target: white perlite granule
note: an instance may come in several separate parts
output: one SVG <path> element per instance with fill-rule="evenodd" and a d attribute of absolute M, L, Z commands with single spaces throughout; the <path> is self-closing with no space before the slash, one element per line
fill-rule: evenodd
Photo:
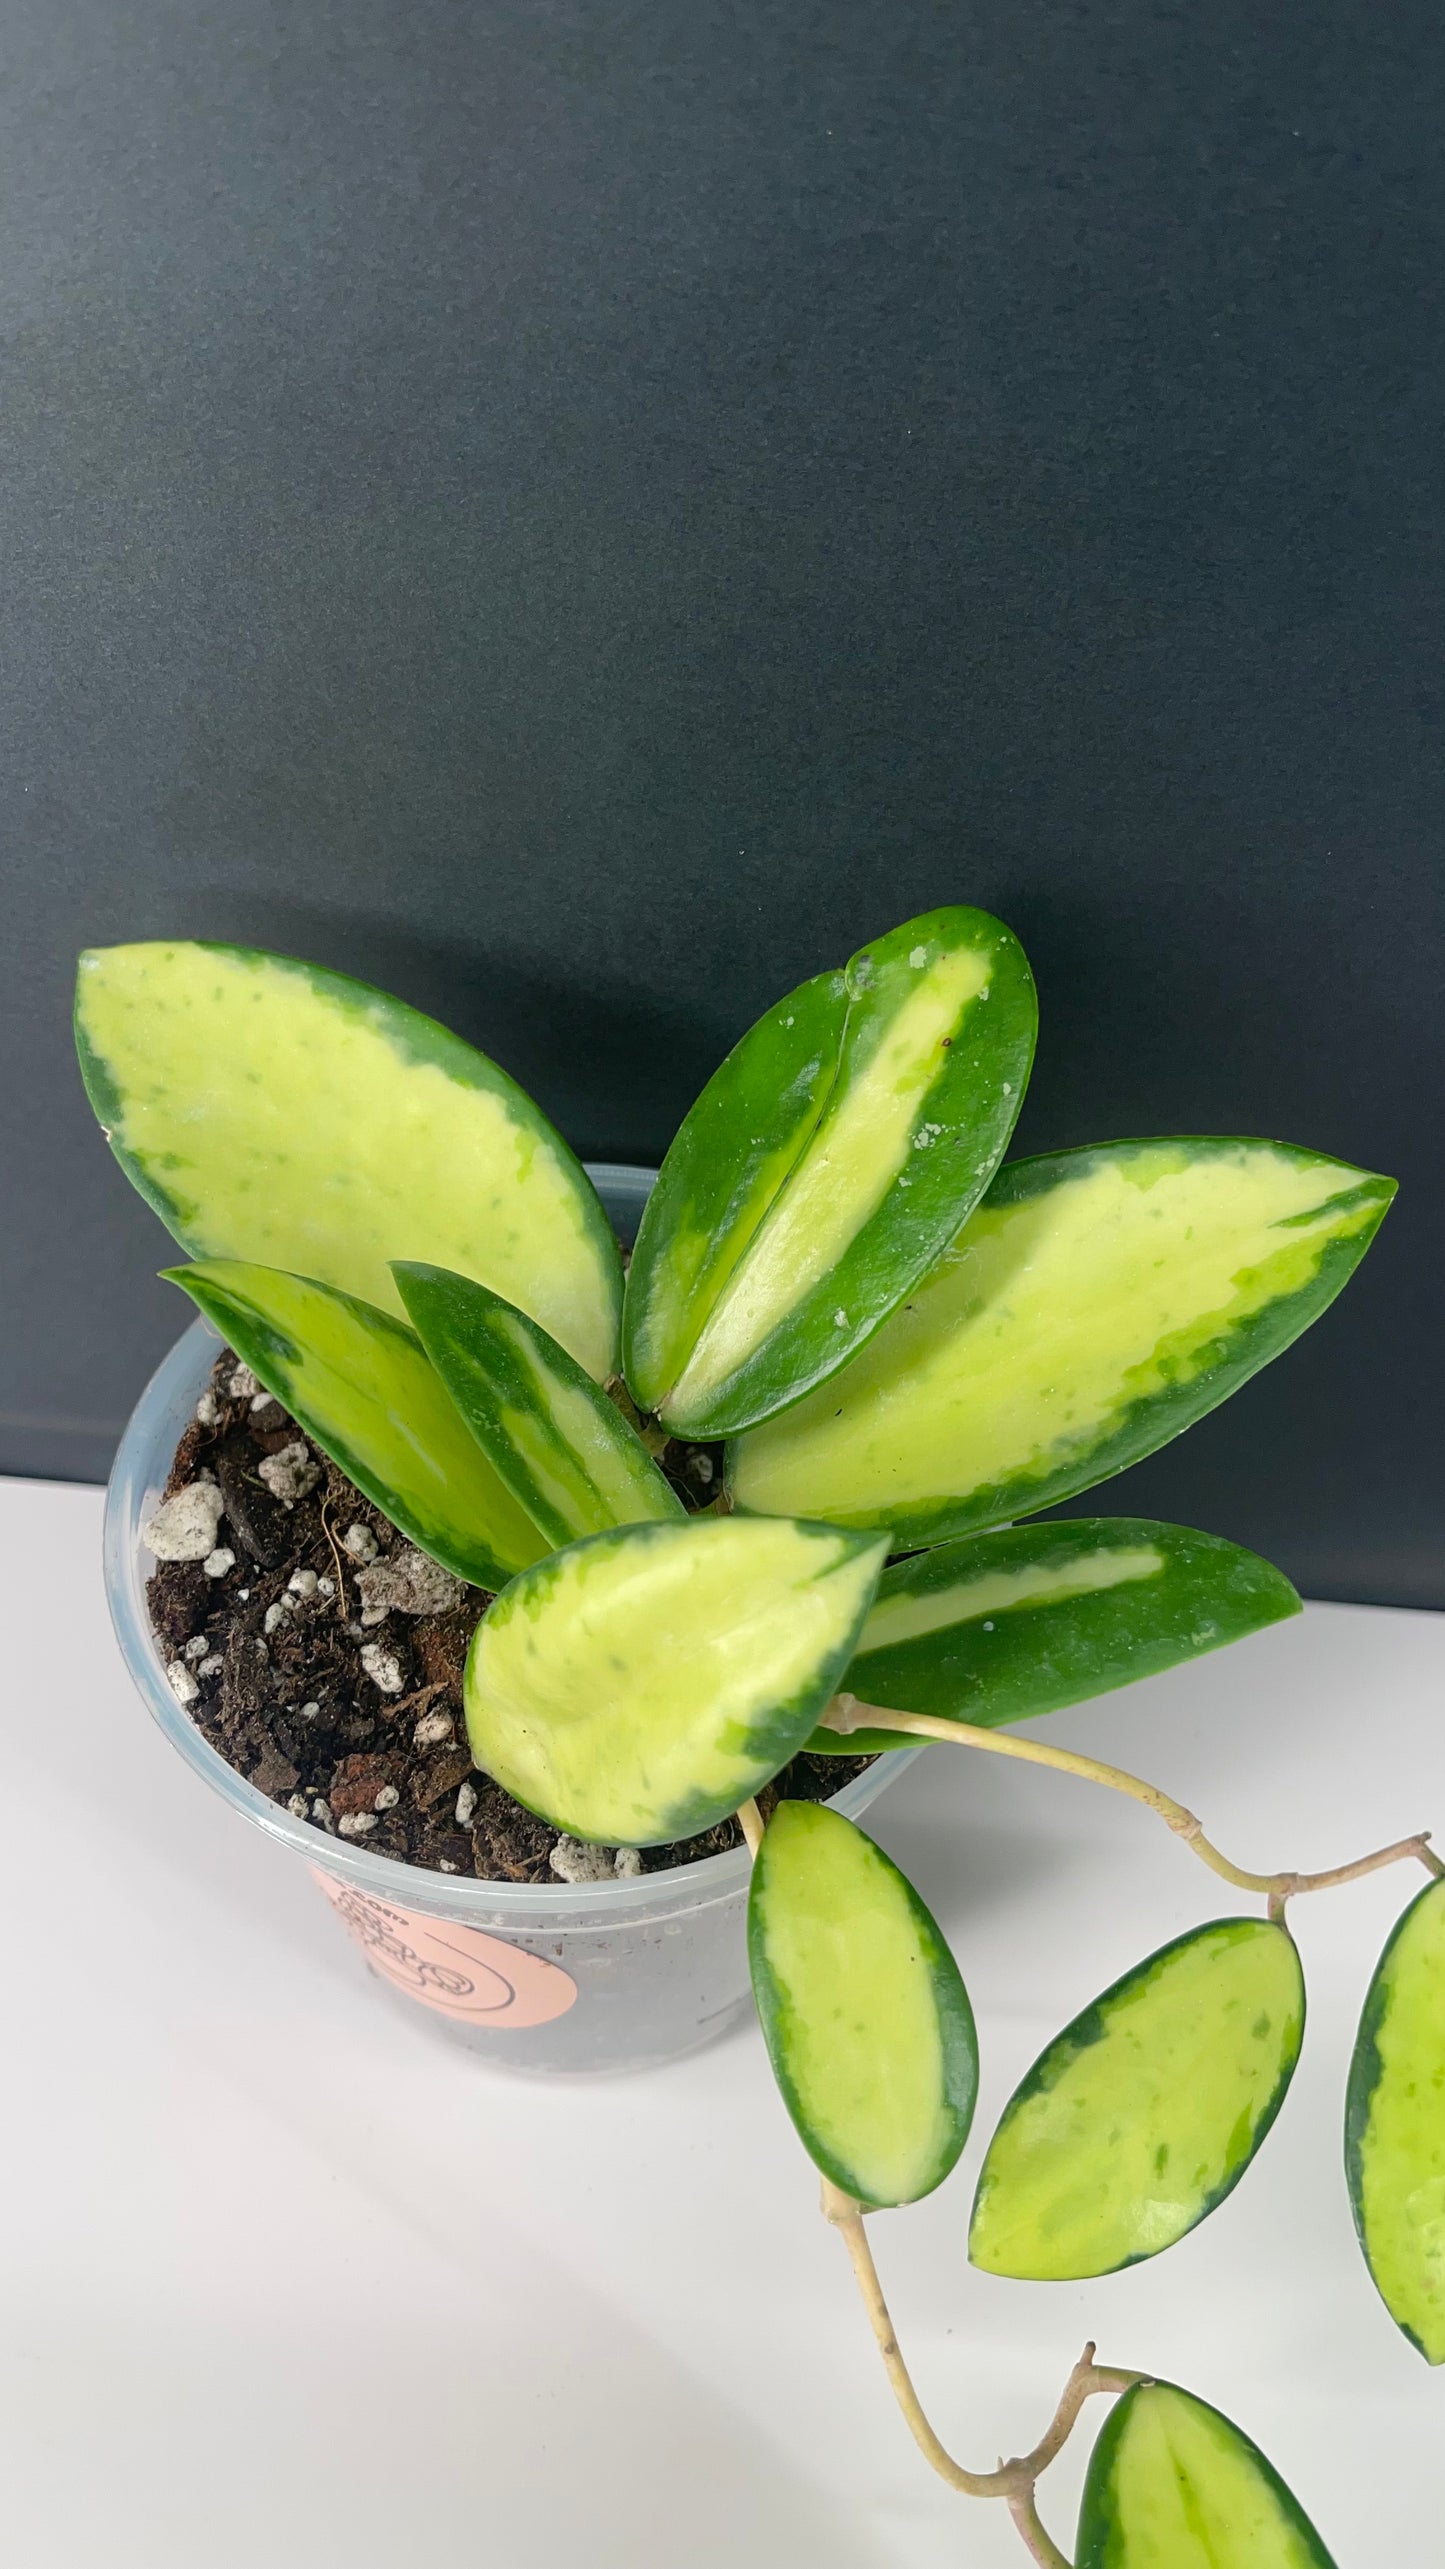
<path fill-rule="evenodd" d="M 208 1554 L 201 1565 L 207 1578 L 218 1579 L 226 1576 L 235 1565 L 236 1555 L 231 1548 L 222 1546 L 215 1549 Z"/>
<path fill-rule="evenodd" d="M 173 1494 L 142 1527 L 141 1539 L 154 1556 L 161 1561 L 204 1561 L 216 1546 L 217 1529 L 224 1509 L 220 1491 L 211 1480 L 196 1480 Z"/>
<path fill-rule="evenodd" d="M 459 1790 L 455 1807 L 455 1817 L 458 1825 L 464 1828 L 469 1827 L 474 1819 L 477 1805 L 477 1795 L 475 1787 L 470 1781 L 464 1781 Z"/>
<path fill-rule="evenodd" d="M 361 1623 L 368 1628 L 380 1623 L 392 1609 L 414 1616 L 431 1616 L 448 1612 L 462 1603 L 466 1593 L 465 1583 L 414 1547 L 406 1546 L 395 1556 L 359 1569 L 355 1583 L 361 1600 Z"/>
<path fill-rule="evenodd" d="M 551 1852 L 550 1868 L 561 1880 L 576 1885 L 615 1879 L 615 1850 L 594 1845 L 563 1835 Z"/>
<path fill-rule="evenodd" d="M 450 1742 L 454 1735 L 453 1717 L 444 1710 L 437 1709 L 426 1713 L 419 1718 L 414 1727 L 413 1744 L 421 1749 Z M 368 1645 L 375 1649 L 379 1645 Z"/>
<path fill-rule="evenodd" d="M 359 1655 L 362 1668 L 382 1693 L 399 1695 L 403 1690 L 404 1681 L 399 1663 L 394 1653 L 388 1651 L 379 1643 L 373 1642 L 362 1645 Z"/>
<path fill-rule="evenodd" d="M 179 1704 L 188 1706 L 197 1700 L 200 1690 L 198 1684 L 183 1660 L 178 1658 L 169 1663 L 166 1670 L 167 1680 Z"/>
<path fill-rule="evenodd" d="M 302 1440 L 298 1439 L 288 1444 L 275 1454 L 264 1457 L 257 1467 L 260 1480 L 287 1509 L 291 1508 L 314 1489 L 322 1478 L 321 1469 Z"/>
<path fill-rule="evenodd" d="M 230 1376 L 228 1388 L 231 1397 L 236 1400 L 252 1400 L 261 1388 L 256 1377 L 250 1368 L 243 1363 L 238 1363 Z"/>
<path fill-rule="evenodd" d="M 370 1527 L 361 1522 L 356 1522 L 347 1528 L 343 1537 L 343 1549 L 355 1561 L 363 1566 L 368 1566 L 376 1560 L 379 1549 L 376 1538 Z"/>

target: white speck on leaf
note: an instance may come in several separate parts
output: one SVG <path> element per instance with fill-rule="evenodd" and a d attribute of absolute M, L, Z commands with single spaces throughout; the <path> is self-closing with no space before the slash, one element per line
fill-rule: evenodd
<path fill-rule="evenodd" d="M 926 946 L 920 945 L 912 949 L 909 956 L 909 963 L 914 970 L 921 969 L 927 964 L 928 954 Z"/>

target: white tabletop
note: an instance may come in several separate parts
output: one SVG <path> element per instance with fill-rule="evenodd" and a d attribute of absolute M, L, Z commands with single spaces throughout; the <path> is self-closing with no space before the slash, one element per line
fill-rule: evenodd
<path fill-rule="evenodd" d="M 1019 2569 L 1025 2556 L 1001 2510 L 952 2498 L 913 2453 L 752 2026 L 674 2068 L 628 2079 L 545 2086 L 479 2066 L 381 2000 L 299 1863 L 223 1809 L 166 1748 L 127 1686 L 100 1597 L 97 1492 L 14 1482 L 0 1487 L 8 1655 L 5 1859 L 12 1888 L 3 2055 L 6 2065 L 1 2502 L 9 2558 L 45 2569 L 675 2569 Z M 1356 2254 L 1341 2168 L 1342 2082 L 1364 1985 L 1393 1917 L 1424 1877 L 1406 1868 L 1295 1905 L 1312 2009 L 1303 2060 L 1277 2129 L 1237 2193 L 1195 2234 L 1152 2264 L 1091 2284 L 1025 2287 L 972 2273 L 964 2249 L 973 2173 L 1000 2106 L 1044 2039 L 1129 1964 L 1191 1923 L 1242 1905 L 1139 1808 L 1071 1780 L 942 1749 L 920 1761 L 869 1818 L 950 1932 L 979 2013 L 985 2084 L 966 2162 L 937 2197 L 869 2225 L 907 2352 L 944 2440 L 981 2468 L 1035 2440 L 1086 2334 L 1108 2360 L 1171 2376 L 1231 2412 L 1291 2480 L 1344 2569 L 1397 2569 L 1437 2556 L 1445 2387 L 1391 2326 Z M 1445 1617 L 1319 1606 L 1235 1649 L 1038 1727 L 1166 1784 L 1243 1864 L 1325 1866 L 1434 1821 L 1445 1839 Z M 1067 2549 L 1089 2434 L 1081 2434 L 1041 2489 L 1042 2511 Z"/>

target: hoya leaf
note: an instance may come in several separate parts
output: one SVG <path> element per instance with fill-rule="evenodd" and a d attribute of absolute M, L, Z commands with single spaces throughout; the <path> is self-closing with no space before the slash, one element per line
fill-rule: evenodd
<path fill-rule="evenodd" d="M 475 1277 L 532 1314 L 599 1380 L 615 1365 L 621 1294 L 620 1252 L 597 1196 L 572 1153 L 526 1094 L 488 1058 L 411 1007 L 348 977 L 266 952 L 215 944 L 168 942 L 101 948 L 80 958 L 75 1023 L 81 1067 L 92 1103 L 121 1165 L 179 1242 L 195 1257 L 251 1261 L 308 1275 L 400 1316 L 390 1259 L 430 1260 Z"/>
<path fill-rule="evenodd" d="M 707 1319 L 812 1135 L 836 1073 L 848 1003 L 845 976 L 841 971 L 819 974 L 780 1000 L 742 1037 L 694 1103 L 670 1147 L 642 1217 L 626 1283 L 623 1329 L 624 1366 L 628 1383 L 640 1406 L 656 1410 L 676 1381 Z"/>
<path fill-rule="evenodd" d="M 969 2254 L 986 2271 L 1032 2280 L 1066 2280 L 1104 2274 L 1167 2249 L 1205 2218 L 1238 2183 L 1276 2116 L 1297 2062 L 1304 2020 L 1304 1988 L 1297 1952 L 1284 1926 L 1261 1918 L 1216 1920 L 1171 1942 L 1116 1983 L 1048 2045 L 1012 2098 L 989 2145 L 973 2209 Z"/>
<path fill-rule="evenodd" d="M 857 953 L 845 971 L 848 1003 L 834 1075 L 823 1096 L 830 984 L 791 1030 L 772 1011 L 705 1093 L 663 1172 L 659 1213 L 649 1218 L 629 1294 L 639 1309 L 628 1342 L 642 1351 L 649 1398 L 676 1434 L 721 1436 L 768 1416 L 839 1371 L 936 1261 L 988 1184 L 1013 1128 L 1031 1065 L 1036 1029 L 1036 996 L 1022 948 L 1002 924 L 979 910 L 950 907 L 909 922 Z M 753 1096 L 771 1045 L 807 1032 L 795 1089 L 773 1123 L 757 1120 Z M 725 1226 L 711 1261 L 697 1245 L 707 1222 Z M 692 1174 L 706 1157 L 707 1183 Z"/>
<path fill-rule="evenodd" d="M 475 1281 L 432 1266 L 397 1261 L 393 1272 L 412 1323 L 455 1404 L 507 1487 L 553 1546 L 622 1524 L 680 1519 L 686 1511 L 617 1407 L 540 1325 Z"/>
<path fill-rule="evenodd" d="M 1044 1714 L 1179 1664 L 1300 1611 L 1298 1596 L 1286 1578 L 1261 1557 L 1218 1537 L 1151 1520 L 1093 1518 L 1034 1524 L 961 1539 L 896 1564 L 886 1572 L 843 1686 L 862 1702 L 995 1727 Z M 904 1745 L 906 1735 L 879 1728 L 846 1734 L 820 1729 L 808 1742 L 810 1751 L 845 1755 Z"/>
<path fill-rule="evenodd" d="M 1162 2382 L 1143 2382 L 1126 2391 L 1109 2415 L 1093 2450 L 1083 2496 L 1076 2549 L 1078 2569 L 1335 2569 L 1335 2564 L 1295 2498 L 1261 2451 L 1221 2413 L 1187 2392 Z"/>
<path fill-rule="evenodd" d="M 1395 2323 L 1432 2365 L 1445 2362 L 1445 1880 L 1435 1880 L 1408 1906 L 1387 1943 L 1368 1991 L 1351 2064 L 1346 2107 L 1346 2168 L 1357 2231 L 1372 2278 Z"/>
<path fill-rule="evenodd" d="M 799 1522 L 712 1518 L 631 1527 L 576 1542 L 511 1583 L 476 1630 L 468 1659 L 465 1688 L 468 1730 L 476 1760 L 516 1799 L 568 1834 L 605 1844 L 667 1844 L 700 1832 L 727 1816 L 792 1758 L 836 1686 L 874 1592 L 886 1547 L 879 1540 Z"/>
<path fill-rule="evenodd" d="M 167 1271 L 311 1438 L 402 1532 L 457 1575 L 491 1590 L 546 1553 L 549 1544 L 474 1440 L 414 1334 L 388 1314 L 326 1285 L 255 1264 L 216 1260 Z"/>
<path fill-rule="evenodd" d="M 1222 1401 L 1318 1318 L 1359 1262 L 1394 1192 L 1394 1183 L 1307 1151 L 1268 1142 L 1193 1138 L 1105 1145 L 1009 1164 L 938 1267 L 839 1379 L 733 1444 L 729 1480 L 739 1506 L 891 1528 L 897 1549 L 915 1549 L 1047 1508 L 1138 1461 Z"/>
<path fill-rule="evenodd" d="M 956 1962 L 929 1912 L 898 1868 L 852 1822 L 822 1806 L 783 1800 L 771 1814 L 752 1874 L 748 1939 L 753 1990 L 775 2077 L 805 2147 L 827 2177 L 859 2201 L 875 2208 L 910 2202 L 933 2190 L 954 2167 L 967 2137 L 977 2091 L 977 2043 L 971 2007 Z"/>

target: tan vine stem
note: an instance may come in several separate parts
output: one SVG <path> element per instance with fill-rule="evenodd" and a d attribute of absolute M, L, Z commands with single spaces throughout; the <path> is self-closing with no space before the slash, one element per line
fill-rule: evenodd
<path fill-rule="evenodd" d="M 340 1549 L 327 1512 L 329 1501 L 323 1501 L 321 1507 L 321 1522 L 327 1538 L 336 1574 L 336 1590 L 335 1603 L 337 1618 L 344 1621 L 347 1615 L 347 1603 L 345 1582 Z"/>
<path fill-rule="evenodd" d="M 1341 1866 L 1314 1873 L 1282 1872 L 1261 1874 L 1236 1866 L 1207 1838 L 1197 1817 L 1165 1792 L 1126 1771 L 1077 1752 L 975 1725 L 869 1705 L 846 1693 L 835 1697 L 822 1718 L 822 1725 L 845 1737 L 858 1728 L 884 1728 L 978 1749 L 1055 1769 L 1121 1792 L 1153 1811 L 1212 1871 L 1237 1888 L 1267 1896 L 1273 1906 L 1299 1894 L 1341 1886 L 1395 1862 L 1414 1858 L 1436 1877 L 1445 1877 L 1445 1865 L 1428 1845 L 1429 1832 L 1421 1832 Z"/>
<path fill-rule="evenodd" d="M 1038 2515 L 1034 2490 L 1030 2488 L 1009 2499 L 1008 2504 L 1011 2517 L 1033 2559 L 1044 2569 L 1073 2569 L 1073 2565 L 1048 2533 Z"/>
<path fill-rule="evenodd" d="M 962 2495 L 1007 2500 L 1026 2538 L 1033 2543 L 1034 2529 L 1049 2547 L 1034 2554 L 1052 2567 L 1061 2557 L 1037 2522 L 1032 2503 L 1034 2484 L 1062 2449 L 1087 2398 L 1097 2393 L 1118 2394 L 1146 2376 L 1094 2363 L 1095 2346 L 1089 2344 L 1070 2375 L 1049 2428 L 1031 2451 L 984 2473 L 972 2472 L 949 2455 L 925 2414 L 901 2351 L 866 2233 L 862 2206 L 825 2179 L 821 2190 L 824 2215 L 842 2236 L 895 2397 L 918 2447 L 937 2474 Z"/>
<path fill-rule="evenodd" d="M 739 1806 L 736 1815 L 751 1857 L 755 1860 L 761 1845 L 764 1832 L 764 1823 L 755 1800 L 750 1798 Z"/>

